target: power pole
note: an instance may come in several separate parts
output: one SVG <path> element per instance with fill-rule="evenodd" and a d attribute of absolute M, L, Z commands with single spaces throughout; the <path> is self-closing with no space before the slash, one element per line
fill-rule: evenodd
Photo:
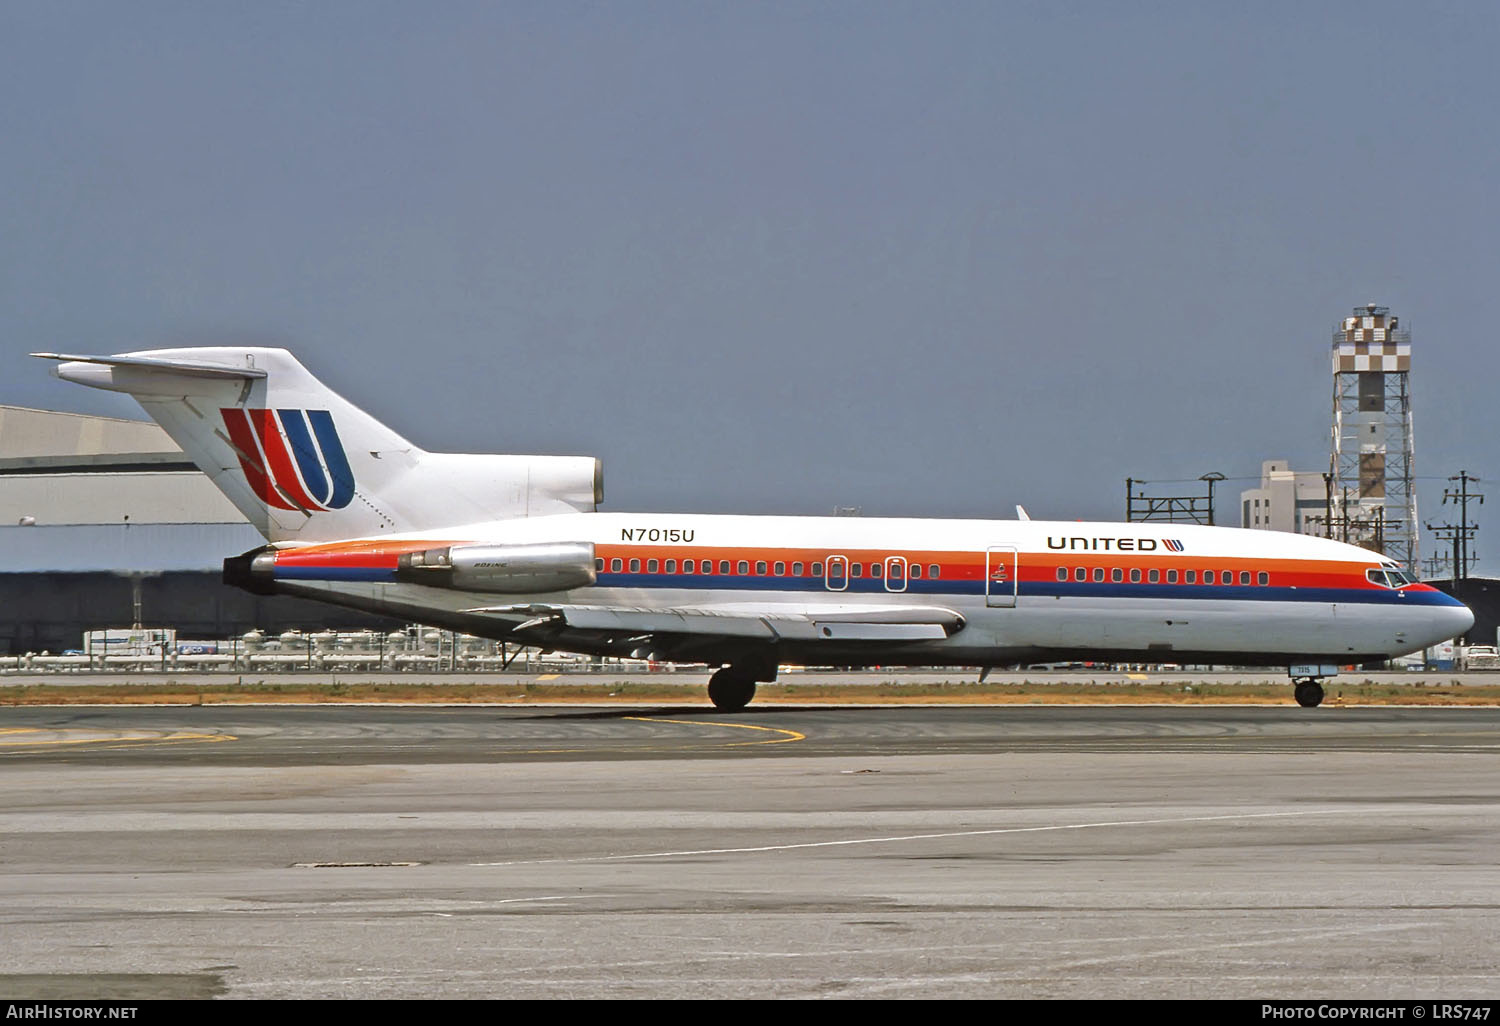
<path fill-rule="evenodd" d="M 1325 528 L 1324 537 L 1331 539 L 1333 535 L 1332 494 L 1332 484 L 1335 476 L 1330 472 L 1322 474 L 1325 484 Z"/>
<path fill-rule="evenodd" d="M 1471 525 L 1468 520 L 1467 507 L 1469 500 L 1474 497 L 1481 506 L 1485 498 L 1482 494 L 1469 492 L 1469 482 L 1479 483 L 1479 478 L 1470 476 L 1465 469 L 1458 476 L 1448 478 L 1450 482 L 1457 481 L 1461 484 L 1458 490 L 1445 489 L 1443 501 L 1445 505 L 1451 500 L 1460 507 L 1460 530 L 1459 535 L 1460 548 L 1455 564 L 1462 579 L 1467 580 L 1469 567 L 1473 561 L 1468 552 L 1468 541 L 1477 531 L 1477 525 Z"/>
<path fill-rule="evenodd" d="M 1429 579 L 1436 579 L 1449 567 L 1450 557 L 1442 553 L 1434 553 L 1423 558 L 1423 562 L 1426 566 L 1426 572 L 1425 576 Z"/>
<path fill-rule="evenodd" d="M 1477 534 L 1478 526 L 1468 520 L 1467 507 L 1471 501 L 1483 505 L 1484 495 L 1470 489 L 1470 485 L 1479 483 L 1480 479 L 1469 474 L 1465 470 L 1447 480 L 1458 483 L 1458 488 L 1448 487 L 1444 493 L 1442 502 L 1445 506 L 1451 502 L 1458 507 L 1460 524 L 1443 523 L 1438 525 L 1426 524 L 1427 528 L 1441 539 L 1448 540 L 1452 542 L 1453 596 L 1463 602 L 1469 568 L 1478 556 L 1471 555 L 1469 542 Z"/>

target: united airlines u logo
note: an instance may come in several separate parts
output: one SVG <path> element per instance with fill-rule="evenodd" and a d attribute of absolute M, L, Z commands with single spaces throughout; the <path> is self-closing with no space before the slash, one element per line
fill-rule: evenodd
<path fill-rule="evenodd" d="M 250 487 L 264 503 L 278 509 L 299 509 L 307 513 L 340 509 L 348 505 L 354 495 L 354 481 L 348 460 L 329 410 L 251 409 L 236 407 L 220 409 L 221 415 Z"/>

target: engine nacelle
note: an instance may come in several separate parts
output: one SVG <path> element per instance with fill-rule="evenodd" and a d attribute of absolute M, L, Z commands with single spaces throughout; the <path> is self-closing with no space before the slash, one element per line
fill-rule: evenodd
<path fill-rule="evenodd" d="M 416 551 L 399 556 L 398 577 L 412 582 L 472 591 L 503 593 L 534 593 L 558 591 L 593 585 L 597 580 L 593 542 L 560 542 L 534 544 L 453 546 Z"/>

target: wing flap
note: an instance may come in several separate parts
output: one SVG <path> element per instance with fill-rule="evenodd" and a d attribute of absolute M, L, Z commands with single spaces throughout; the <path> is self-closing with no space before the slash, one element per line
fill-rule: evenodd
<path fill-rule="evenodd" d="M 568 626 L 583 629 L 615 630 L 642 633 L 707 634 L 775 640 L 777 634 L 764 618 L 714 614 L 682 610 L 613 609 L 608 607 L 560 606 L 555 609 Z"/>
<path fill-rule="evenodd" d="M 849 607 L 795 612 L 768 609 L 640 608 L 577 605 L 527 605 L 470 608 L 463 612 L 528 616 L 527 628 L 551 621 L 575 629 L 647 635 L 688 635 L 760 640 L 893 641 L 941 640 L 963 628 L 965 619 L 957 612 L 941 607 Z"/>

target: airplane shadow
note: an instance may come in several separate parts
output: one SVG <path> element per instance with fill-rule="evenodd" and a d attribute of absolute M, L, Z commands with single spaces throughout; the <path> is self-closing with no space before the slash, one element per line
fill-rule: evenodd
<path fill-rule="evenodd" d="M 728 720 L 771 713 L 820 711 L 803 706 L 766 704 L 754 706 L 731 712 L 726 712 L 709 707 L 702 709 L 685 709 L 681 707 L 651 708 L 647 707 L 578 711 L 556 710 L 537 710 L 533 713 L 507 718 L 518 720 L 553 720 L 557 719 L 600 720 L 611 720 L 631 718 L 650 718 L 681 719 L 685 717 L 701 718 L 705 717 Z M 878 712 L 884 709 L 838 710 L 842 712 Z"/>

